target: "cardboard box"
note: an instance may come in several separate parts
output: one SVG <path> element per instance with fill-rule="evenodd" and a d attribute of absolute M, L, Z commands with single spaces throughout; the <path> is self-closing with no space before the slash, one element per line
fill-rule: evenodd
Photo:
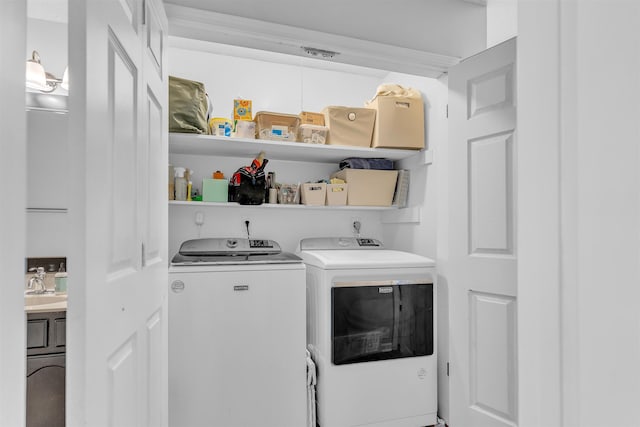
<path fill-rule="evenodd" d="M 228 179 L 216 179 L 204 178 L 202 186 L 202 202 L 228 202 Z"/>
<path fill-rule="evenodd" d="M 326 205 L 333 206 L 342 206 L 346 205 L 347 201 L 348 184 L 327 184 L 326 197 Z"/>
<path fill-rule="evenodd" d="M 324 114 L 320 113 L 302 111 L 299 115 L 302 124 L 308 124 L 320 126 L 324 126 L 325 124 Z"/>
<path fill-rule="evenodd" d="M 268 112 L 257 112 L 255 117 L 257 135 L 259 139 L 263 139 L 283 141 L 296 141 L 300 122 L 300 118 L 296 115 Z"/>
<path fill-rule="evenodd" d="M 329 136 L 326 143 L 330 145 L 340 145 L 370 147 L 374 124 L 376 119 L 375 110 L 367 108 L 333 106 L 329 106 L 322 110 L 325 117 L 325 124 L 329 129 Z"/>
<path fill-rule="evenodd" d="M 391 206 L 395 189 L 398 172 L 397 170 L 346 169 L 343 169 L 331 175 L 332 178 L 339 178 L 347 182 L 347 204 L 353 206 Z"/>
<path fill-rule="evenodd" d="M 371 146 L 383 148 L 423 149 L 425 145 L 424 106 L 422 98 L 378 95 L 367 106 L 376 110 L 376 119 L 374 127 Z"/>
<path fill-rule="evenodd" d="M 325 201 L 327 185 L 326 183 L 305 183 L 301 185 L 301 198 L 302 204 L 309 205 L 314 205 L 319 206 L 325 205 Z"/>

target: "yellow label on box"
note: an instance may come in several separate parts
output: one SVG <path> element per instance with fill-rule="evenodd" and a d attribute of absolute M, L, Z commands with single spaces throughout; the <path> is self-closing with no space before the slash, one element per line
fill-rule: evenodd
<path fill-rule="evenodd" d="M 239 120 L 243 120 L 252 121 L 252 101 L 250 100 L 234 99 L 234 121 Z"/>

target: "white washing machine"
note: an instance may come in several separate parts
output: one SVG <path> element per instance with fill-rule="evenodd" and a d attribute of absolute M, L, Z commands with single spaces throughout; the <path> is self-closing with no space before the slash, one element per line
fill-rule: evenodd
<path fill-rule="evenodd" d="M 434 260 L 410 253 L 384 249 L 379 241 L 372 239 L 348 238 L 312 238 L 301 240 L 299 254 L 307 266 L 307 343 L 317 368 L 317 422 L 322 427 L 373 426 L 380 427 L 413 427 L 433 425 L 437 422 L 436 332 L 435 323 L 436 274 Z"/>
<path fill-rule="evenodd" d="M 184 242 L 170 265 L 169 276 L 169 427 L 223 426 L 228 427 L 300 427 L 306 425 L 306 400 L 305 267 L 300 258 L 292 254 L 281 252 L 278 243 L 269 240 L 229 239 L 199 239 Z"/>

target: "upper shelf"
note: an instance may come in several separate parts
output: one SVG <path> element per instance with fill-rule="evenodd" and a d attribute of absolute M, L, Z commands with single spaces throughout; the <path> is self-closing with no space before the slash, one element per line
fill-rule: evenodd
<path fill-rule="evenodd" d="M 311 144 L 295 142 L 284 142 L 254 139 L 234 138 L 206 135 L 175 133 L 169 133 L 169 152 L 175 154 L 212 155 L 228 157 L 254 157 L 261 151 L 265 151 L 265 157 L 271 160 L 291 160 L 334 163 L 350 157 L 377 158 L 387 158 L 393 160 L 405 159 L 423 152 L 415 150 L 391 149 L 329 145 Z"/>

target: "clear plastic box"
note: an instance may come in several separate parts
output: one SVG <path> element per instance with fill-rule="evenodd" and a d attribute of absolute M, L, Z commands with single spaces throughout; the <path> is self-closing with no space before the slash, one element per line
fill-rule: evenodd
<path fill-rule="evenodd" d="M 310 124 L 301 124 L 298 131 L 298 136 L 297 141 L 306 143 L 315 144 L 325 144 L 327 138 L 328 130 L 327 126 L 322 126 Z"/>
<path fill-rule="evenodd" d="M 300 196 L 300 184 L 281 184 L 278 190 L 278 204 L 299 204 Z"/>
<path fill-rule="evenodd" d="M 256 113 L 255 119 L 258 139 L 262 139 L 282 141 L 295 141 L 297 137 L 300 120 L 299 116 L 295 115 L 269 112 L 261 112 Z"/>

